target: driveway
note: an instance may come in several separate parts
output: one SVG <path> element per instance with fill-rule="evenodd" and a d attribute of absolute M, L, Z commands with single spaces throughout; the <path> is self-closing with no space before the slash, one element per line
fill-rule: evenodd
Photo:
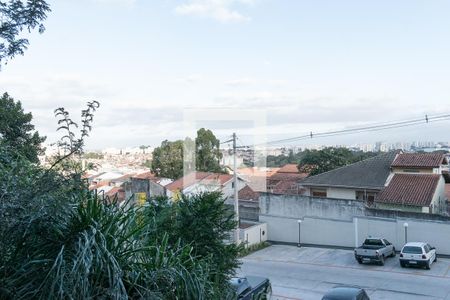
<path fill-rule="evenodd" d="M 450 260 L 439 258 L 437 262 L 432 264 L 431 270 L 412 268 L 400 268 L 398 258 L 387 258 L 384 266 L 364 264 L 360 265 L 354 260 L 353 251 L 346 250 L 288 246 L 282 245 L 274 245 L 249 255 L 242 259 L 243 264 L 238 272 L 239 275 L 256 275 L 269 277 L 272 283 L 274 299 L 320 299 L 325 292 L 337 285 L 355 285 L 365 288 L 371 299 L 407 299 L 411 300 L 420 299 L 445 299 L 450 300 Z"/>

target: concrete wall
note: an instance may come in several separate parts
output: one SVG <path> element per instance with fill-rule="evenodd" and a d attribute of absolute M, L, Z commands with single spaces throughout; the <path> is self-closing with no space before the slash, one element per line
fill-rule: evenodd
<path fill-rule="evenodd" d="M 327 198 L 342 199 L 348 199 L 355 200 L 356 198 L 356 190 L 354 189 L 343 188 L 329 187 L 304 187 L 306 188 L 305 195 L 310 196 L 312 195 L 311 189 L 321 189 L 326 190 L 327 194 Z"/>
<path fill-rule="evenodd" d="M 391 170 L 395 173 L 413 173 L 430 174 L 434 173 L 435 174 L 439 174 L 439 168 L 409 168 L 409 169 L 405 167 L 401 168 L 396 167 Z"/>
<path fill-rule="evenodd" d="M 432 212 L 435 213 L 440 213 L 445 212 L 447 207 L 446 203 L 445 186 L 445 180 L 443 176 L 442 175 L 438 183 L 432 202 Z"/>
<path fill-rule="evenodd" d="M 300 243 L 307 244 L 347 247 L 355 247 L 360 245 L 368 236 L 385 238 L 389 241 L 399 250 L 405 243 L 405 233 L 404 222 L 408 223 L 407 234 L 407 241 L 424 241 L 437 248 L 438 254 L 450 255 L 450 222 L 429 221 L 406 219 L 386 219 L 366 217 L 359 217 L 355 218 L 351 221 L 344 221 L 331 219 L 306 217 L 301 219 L 300 230 Z M 267 224 L 268 236 L 268 240 L 278 242 L 299 243 L 299 227 L 298 220 L 293 218 L 286 218 L 271 216 L 260 216 L 260 221 Z"/>
<path fill-rule="evenodd" d="M 355 200 L 356 198 L 356 190 L 352 189 L 338 188 L 333 188 L 329 187 L 331 188 L 327 188 L 327 196 L 328 198 L 345 199 L 351 199 Z"/>
<path fill-rule="evenodd" d="M 259 223 L 247 228 L 243 229 L 240 230 L 240 239 L 245 243 L 245 247 L 247 247 L 258 244 L 267 240 L 267 224 L 263 223 Z"/>
<path fill-rule="evenodd" d="M 361 202 L 353 200 L 332 199 L 326 198 L 315 198 L 307 196 L 276 195 L 267 193 L 261 193 L 260 198 L 260 215 L 269 215 L 291 217 L 296 219 L 305 217 L 306 216 L 330 218 L 344 220 L 350 220 L 355 216 L 360 216 L 364 215 L 364 204 Z"/>

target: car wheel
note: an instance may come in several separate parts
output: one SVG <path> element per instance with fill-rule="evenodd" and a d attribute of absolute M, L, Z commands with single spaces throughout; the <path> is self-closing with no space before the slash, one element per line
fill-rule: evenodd
<path fill-rule="evenodd" d="M 425 268 L 428 270 L 430 270 L 430 261 L 429 259 L 426 263 Z"/>
<path fill-rule="evenodd" d="M 362 264 L 362 262 L 363 264 L 362 259 L 357 259 L 358 264 Z"/>
<path fill-rule="evenodd" d="M 263 300 L 270 300 L 272 295 L 272 290 L 271 286 L 267 286 L 264 292 L 264 293 L 260 299 Z"/>
<path fill-rule="evenodd" d="M 405 266 L 407 265 L 403 262 L 400 262 L 400 266 L 403 268 L 407 267 Z"/>
<path fill-rule="evenodd" d="M 382 266 L 384 266 L 385 262 L 384 260 L 384 256 L 381 256 L 380 259 L 379 264 Z"/>

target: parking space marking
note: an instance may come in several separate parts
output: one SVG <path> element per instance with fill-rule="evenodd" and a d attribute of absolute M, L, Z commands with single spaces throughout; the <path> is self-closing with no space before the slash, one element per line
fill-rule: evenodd
<path fill-rule="evenodd" d="M 278 297 L 275 299 L 279 299 L 282 300 L 280 299 L 293 300 L 303 300 L 300 298 L 296 298 L 284 296 L 275 294 L 272 294 L 272 297 Z"/>
<path fill-rule="evenodd" d="M 446 274 L 445 272 L 444 276 L 448 276 L 450 269 L 450 265 L 447 269 Z"/>
<path fill-rule="evenodd" d="M 388 270 L 372 269 L 364 268 L 360 268 L 349 266 L 343 266 L 327 264 L 314 263 L 306 262 L 301 262 L 290 260 L 286 261 L 282 260 L 278 260 L 264 259 L 264 261 L 271 262 L 279 263 L 280 262 L 307 265 L 326 267 L 340 268 L 358 270 L 377 272 L 402 274 L 413 276 L 420 276 L 437 278 L 446 279 L 450 279 L 450 277 L 446 276 L 446 274 L 443 275 L 425 274 L 417 272 L 409 273 L 411 272 L 405 272 L 395 271 L 390 269 Z M 249 258 L 248 257 L 244 259 L 250 260 L 254 260 L 255 259 Z"/>

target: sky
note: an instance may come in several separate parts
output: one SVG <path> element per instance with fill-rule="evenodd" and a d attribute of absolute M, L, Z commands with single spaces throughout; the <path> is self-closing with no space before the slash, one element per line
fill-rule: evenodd
<path fill-rule="evenodd" d="M 208 109 L 234 111 L 242 115 L 260 112 L 267 126 L 257 129 L 269 140 L 297 136 L 306 133 L 341 129 L 368 124 L 449 113 L 450 79 L 450 1 L 430 0 L 385 1 L 329 0 L 100 0 L 49 0 L 52 10 L 45 24 L 47 29 L 42 35 L 30 33 L 30 46 L 23 57 L 17 57 L 0 70 L 0 92 L 7 92 L 34 115 L 34 123 L 41 134 L 48 135 L 48 142 L 54 142 L 59 136 L 53 110 L 62 106 L 69 110 L 76 119 L 88 100 L 98 100 L 102 105 L 95 115 L 94 128 L 87 144 L 89 149 L 146 145 L 157 146 L 162 140 L 182 138 L 186 133 L 186 110 L 204 110 L 207 118 Z M 448 121 L 387 131 L 328 138 L 311 142 L 317 144 L 341 144 L 425 140 L 450 141 Z M 244 126 L 230 126 L 230 119 L 225 118 L 216 122 L 207 121 L 207 125 L 223 140 L 235 131 L 245 145 L 253 140 Z M 201 119 L 195 126 L 203 126 Z"/>

